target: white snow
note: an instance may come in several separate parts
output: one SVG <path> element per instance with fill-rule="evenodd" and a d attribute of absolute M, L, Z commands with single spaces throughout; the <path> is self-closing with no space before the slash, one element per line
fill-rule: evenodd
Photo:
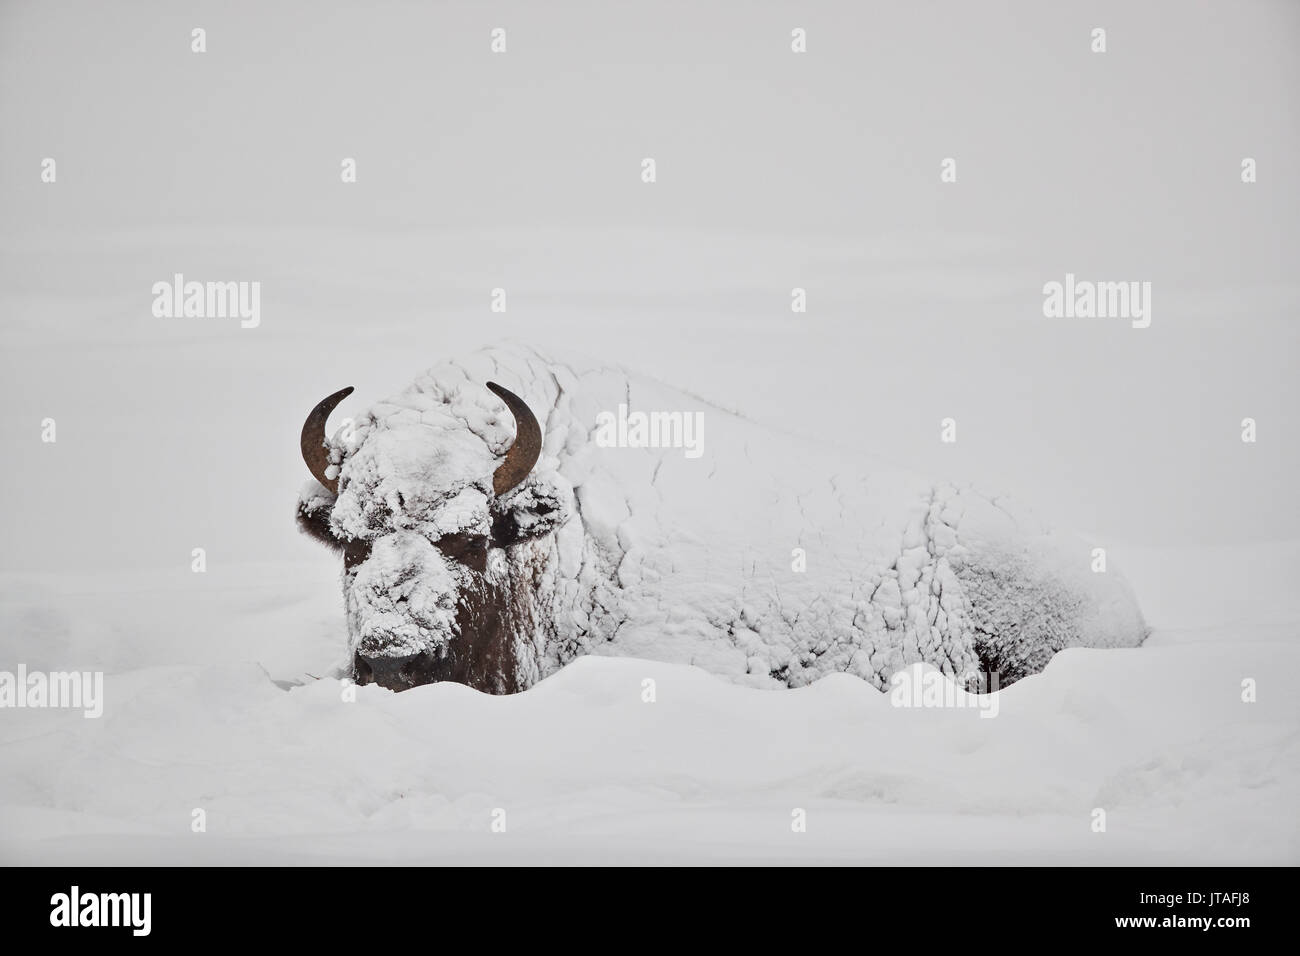
<path fill-rule="evenodd" d="M 793 861 L 1071 863 L 1296 863 L 1300 856 L 1294 809 L 1300 799 L 1300 706 L 1287 677 L 1300 669 L 1300 599 L 1288 585 L 1300 571 L 1300 544 L 1276 545 L 1255 568 L 1249 554 L 1126 551 L 1137 586 L 1160 596 L 1150 615 L 1158 630 L 1141 649 L 1063 650 L 1042 672 L 999 692 L 996 718 L 983 718 L 977 708 L 905 709 L 861 679 L 837 674 L 802 689 L 772 692 L 737 686 L 690 666 L 605 657 L 582 658 L 521 695 L 491 698 L 458 685 L 429 685 L 398 694 L 364 686 L 349 704 L 338 680 L 320 678 L 345 643 L 336 582 L 315 565 L 251 567 L 190 575 L 0 576 L 0 621 L 8 649 L 33 668 L 105 668 L 105 716 L 91 721 L 72 711 L 11 709 L 0 722 L 0 860 L 11 863 Z M 1238 623 L 1163 628 L 1161 615 L 1200 602 L 1215 584 L 1269 595 L 1265 625 Z M 1241 681 L 1258 681 L 1258 702 L 1242 703 Z M 208 832 L 191 832 L 191 813 L 204 808 Z M 1107 811 L 1106 833 L 1090 830 L 1094 808 Z M 796 807 L 807 813 L 807 833 L 790 829 Z M 505 810 L 506 832 L 492 832 L 497 809 Z M 654 680 L 654 703 L 643 702 L 645 680 Z"/>
<path fill-rule="evenodd" d="M 356 647 L 367 654 L 372 645 L 382 644 L 384 653 L 395 656 L 414 654 L 445 644 L 455 631 L 457 589 L 463 570 L 444 556 L 423 535 L 404 531 L 386 536 L 377 542 L 370 557 L 359 569 L 349 591 L 349 611 L 357 620 Z"/>

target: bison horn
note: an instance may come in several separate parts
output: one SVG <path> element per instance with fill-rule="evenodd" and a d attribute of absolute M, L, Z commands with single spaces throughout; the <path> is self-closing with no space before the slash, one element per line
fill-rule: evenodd
<path fill-rule="evenodd" d="M 337 494 L 338 488 L 338 479 L 327 478 L 326 471 L 330 464 L 326 440 L 325 427 L 329 416 L 338 404 L 354 391 L 353 387 L 347 387 L 330 395 L 317 404 L 306 419 L 301 432 L 300 445 L 303 458 L 313 476 L 332 493 Z"/>
<path fill-rule="evenodd" d="M 516 439 L 506 453 L 505 459 L 493 474 L 493 492 L 499 497 L 515 487 L 525 479 L 540 456 L 542 444 L 542 432 L 537 420 L 523 400 L 510 391 L 495 383 L 489 381 L 486 386 L 499 397 L 508 407 L 516 422 Z"/>

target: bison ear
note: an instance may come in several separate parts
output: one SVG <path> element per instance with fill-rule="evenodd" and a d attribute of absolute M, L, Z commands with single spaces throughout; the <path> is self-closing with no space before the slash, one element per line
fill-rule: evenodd
<path fill-rule="evenodd" d="M 332 512 L 332 503 L 327 503 L 318 496 L 298 502 L 296 521 L 300 531 L 332 549 L 341 550 L 343 545 L 330 529 L 330 520 Z"/>
<path fill-rule="evenodd" d="M 510 495 L 493 501 L 492 528 L 493 546 L 504 547 L 551 533 L 564 523 L 572 513 L 573 493 L 571 486 L 555 472 L 533 474 Z"/>

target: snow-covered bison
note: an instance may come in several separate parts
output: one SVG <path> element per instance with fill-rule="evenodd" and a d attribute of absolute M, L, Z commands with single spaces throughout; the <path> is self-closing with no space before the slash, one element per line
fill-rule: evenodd
<path fill-rule="evenodd" d="M 334 393 L 314 408 L 302 429 L 302 453 L 315 479 L 299 494 L 298 521 L 307 532 L 341 550 L 351 663 L 356 679 L 397 690 L 435 681 L 458 681 L 492 694 L 521 691 L 582 654 L 613 654 L 695 664 L 725 677 L 760 686 L 801 686 L 832 672 L 850 672 L 885 690 L 893 673 L 918 660 L 930 663 L 970 690 L 980 689 L 991 672 L 1003 685 L 1041 670 L 1062 647 L 1137 646 L 1147 633 L 1129 588 L 1115 572 L 1093 573 L 1090 547 L 972 490 L 924 479 L 761 427 L 733 413 L 619 368 L 557 358 L 518 346 L 492 349 L 432 369 L 395 397 L 376 404 L 331 438 L 324 432 L 328 415 L 352 389 Z"/>

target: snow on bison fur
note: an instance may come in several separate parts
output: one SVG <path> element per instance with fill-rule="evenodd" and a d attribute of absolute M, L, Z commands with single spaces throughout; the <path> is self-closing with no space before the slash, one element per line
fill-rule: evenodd
<path fill-rule="evenodd" d="M 324 423 L 350 388 L 321 401 L 303 427 L 302 452 L 315 478 L 300 494 L 297 519 L 303 529 L 340 550 L 353 677 L 396 690 L 437 681 L 457 681 L 490 693 L 520 692 L 582 654 L 609 654 L 695 664 L 729 679 L 758 686 L 802 686 L 833 672 L 848 672 L 886 690 L 891 675 L 916 661 L 928 662 L 969 690 L 980 690 L 991 673 L 1004 685 L 1042 669 L 1057 650 L 1071 646 L 1124 647 L 1140 645 L 1147 631 L 1128 586 L 1114 572 L 1092 573 L 1090 548 L 971 490 L 921 478 L 775 431 L 646 377 L 585 361 L 566 361 L 523 347 L 489 349 L 432 369 L 390 400 L 379 402 L 329 439 Z M 703 453 L 690 458 L 681 447 L 601 447 L 596 424 L 622 404 L 634 412 L 703 413 Z M 795 570 L 795 548 L 806 554 L 806 570 Z"/>

